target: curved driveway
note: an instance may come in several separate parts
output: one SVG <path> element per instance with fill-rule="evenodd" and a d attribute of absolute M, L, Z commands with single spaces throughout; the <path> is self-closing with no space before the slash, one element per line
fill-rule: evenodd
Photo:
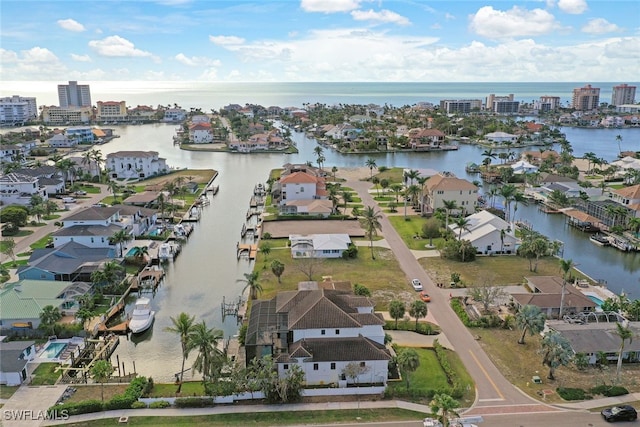
<path fill-rule="evenodd" d="M 484 414 L 506 412 L 512 413 L 517 412 L 522 413 L 526 412 L 557 411 L 558 409 L 542 404 L 528 396 L 510 383 L 495 366 L 469 331 L 461 322 L 447 303 L 429 305 L 429 311 L 445 333 L 449 341 L 463 362 L 476 384 L 476 400 L 473 407 L 468 413 Z M 438 288 L 429 277 L 391 224 L 386 215 L 383 215 L 380 221 L 384 237 L 397 259 L 401 268 L 406 275 L 407 282 L 412 278 L 420 279 L 428 294 L 436 296 L 436 300 L 447 301 L 449 291 Z M 345 185 L 356 190 L 364 205 L 378 206 L 369 193 L 370 183 L 363 181 L 347 181 Z"/>

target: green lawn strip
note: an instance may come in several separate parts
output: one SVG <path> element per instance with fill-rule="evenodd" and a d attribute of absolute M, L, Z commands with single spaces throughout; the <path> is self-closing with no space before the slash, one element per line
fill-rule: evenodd
<path fill-rule="evenodd" d="M 384 409 L 331 410 L 315 411 L 293 411 L 223 414 L 204 416 L 180 417 L 162 417 L 158 416 L 146 417 L 131 416 L 128 420 L 128 425 L 153 426 L 163 425 L 191 427 L 195 425 L 220 426 L 249 426 L 300 425 L 345 423 L 391 422 L 396 421 L 420 421 L 426 416 L 422 413 L 396 408 L 386 408 Z M 110 418 L 77 423 L 67 424 L 74 427 L 86 426 L 97 427 L 117 425 L 118 418 Z M 247 406 L 247 412 L 251 407 Z M 163 409 L 157 409 L 160 413 Z"/>
<path fill-rule="evenodd" d="M 18 390 L 19 386 L 11 386 L 1 385 L 0 388 L 0 399 L 8 399 Z"/>
<path fill-rule="evenodd" d="M 45 215 L 42 217 L 43 219 L 48 221 L 58 219 L 62 216 L 58 214 L 52 214 L 50 215 Z"/>
<path fill-rule="evenodd" d="M 33 230 L 29 230 L 21 229 L 16 233 L 12 235 L 8 236 L 10 235 L 5 236 L 3 233 L 3 237 L 12 237 L 10 238 L 24 237 L 33 234 L 34 231 Z"/>
<path fill-rule="evenodd" d="M 88 193 L 89 194 L 97 194 L 101 192 L 101 189 L 102 188 L 91 185 L 81 185 L 80 188 L 80 190 L 82 190 Z"/>
<path fill-rule="evenodd" d="M 560 276 L 558 258 L 548 257 L 540 259 L 536 273 L 529 270 L 529 260 L 518 256 L 497 256 L 493 257 L 479 256 L 472 262 L 461 262 L 439 258 L 425 258 L 418 260 L 434 280 L 448 283 L 452 272 L 459 273 L 464 284 L 475 284 L 487 271 L 492 273 L 492 282 L 499 285 L 505 285 L 522 284 L 525 276 Z M 575 270 L 571 273 L 579 279 L 586 277 Z"/>
<path fill-rule="evenodd" d="M 24 257 L 28 257 L 30 256 L 32 252 L 23 252 L 16 255 L 16 256 L 21 258 Z"/>
<path fill-rule="evenodd" d="M 382 172 L 377 173 L 376 174 L 374 170 L 374 176 L 380 180 L 387 179 L 391 183 L 404 183 L 403 168 L 395 167 L 386 170 Z"/>
<path fill-rule="evenodd" d="M 446 389 L 450 387 L 445 373 L 441 367 L 433 350 L 422 348 L 414 348 L 419 355 L 420 365 L 418 369 L 414 372 L 409 374 L 409 386 L 410 390 L 423 392 L 427 390 L 435 390 Z M 391 387 L 403 389 L 397 391 L 406 391 L 406 380 L 404 377 L 402 382 L 389 383 Z"/>
<path fill-rule="evenodd" d="M 404 215 L 396 215 L 387 217 L 395 229 L 409 248 L 415 250 L 425 250 L 427 245 L 429 245 L 429 239 L 417 238 L 419 239 L 413 238 L 416 236 L 420 236 L 422 233 L 422 227 L 427 220 L 428 219 L 417 215 L 407 216 L 408 220 L 405 219 Z M 442 240 L 437 238 L 432 240 L 434 245 L 440 240 Z M 397 211 L 402 212 L 404 208 L 398 206 Z"/>
<path fill-rule="evenodd" d="M 353 284 L 358 283 L 363 285 L 370 289 L 378 309 L 386 308 L 388 302 L 401 291 L 407 291 L 404 275 L 392 252 L 384 248 L 374 247 L 375 260 L 371 260 L 371 253 L 369 247 L 358 247 L 358 258 L 349 260 L 339 259 L 332 259 L 318 260 L 313 269 L 312 280 L 321 280 L 321 276 L 332 276 L 334 280 L 347 280 Z M 309 261 L 292 259 L 289 250 L 276 250 L 269 253 L 266 263 L 264 253 L 258 252 L 255 271 L 260 271 L 259 282 L 264 290 L 259 299 L 268 299 L 275 296 L 277 292 L 288 290 L 297 290 L 298 282 L 310 280 L 300 269 L 301 265 Z M 279 285 L 277 278 L 271 271 L 269 265 L 276 259 L 283 263 L 285 268 Z"/>
<path fill-rule="evenodd" d="M 33 379 L 29 385 L 54 385 L 60 376 L 62 372 L 58 370 L 59 364 L 57 363 L 41 363 L 35 370 L 33 374 Z"/>
<path fill-rule="evenodd" d="M 24 265 L 27 265 L 28 261 L 28 259 L 20 259 L 22 260 L 17 260 L 14 262 L 11 260 L 1 264 L 5 267 L 8 268 L 13 268 Z"/>
<path fill-rule="evenodd" d="M 154 387 L 149 396 L 153 398 L 160 398 L 177 397 L 177 385 L 172 383 L 154 383 Z M 184 381 L 182 385 L 180 397 L 197 396 L 204 396 L 205 394 L 203 383 L 201 382 Z"/>

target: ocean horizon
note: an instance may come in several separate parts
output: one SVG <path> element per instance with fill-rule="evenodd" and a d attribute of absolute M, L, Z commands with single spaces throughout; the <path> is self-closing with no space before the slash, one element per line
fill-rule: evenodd
<path fill-rule="evenodd" d="M 398 107 L 425 102 L 437 104 L 443 99 L 484 99 L 491 94 L 502 96 L 513 94 L 516 101 L 531 102 L 543 96 L 559 96 L 563 105 L 571 101 L 573 89 L 589 85 L 600 89 L 600 102 L 610 102 L 613 86 L 624 83 L 640 86 L 638 82 L 347 82 L 243 82 L 165 81 L 78 81 L 90 85 L 92 101 L 125 101 L 128 106 L 147 105 L 154 107 L 177 104 L 186 109 L 199 108 L 204 111 L 217 110 L 229 104 L 257 104 L 265 106 L 301 107 L 305 104 L 321 103 L 329 105 L 344 104 L 374 104 Z M 2 81 L 0 85 L 0 97 L 18 95 L 28 97 L 36 97 L 37 105 L 58 105 L 57 85 L 68 83 L 60 81 Z"/>

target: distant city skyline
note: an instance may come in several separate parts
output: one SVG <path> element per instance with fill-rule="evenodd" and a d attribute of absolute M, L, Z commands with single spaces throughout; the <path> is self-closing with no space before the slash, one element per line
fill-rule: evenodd
<path fill-rule="evenodd" d="M 0 75 L 4 81 L 137 81 L 286 82 L 452 82 L 635 81 L 640 67 L 640 2 L 619 0 L 444 1 L 324 0 L 234 1 L 171 0 L 106 2 L 3 0 L 0 21 L 1 48 Z"/>

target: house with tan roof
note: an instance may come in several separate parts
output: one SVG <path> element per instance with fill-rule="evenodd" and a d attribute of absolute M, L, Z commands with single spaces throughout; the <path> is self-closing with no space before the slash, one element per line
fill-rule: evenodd
<path fill-rule="evenodd" d="M 207 122 L 200 121 L 192 124 L 188 127 L 189 137 L 189 141 L 196 144 L 209 143 L 213 143 L 213 133 L 211 124 Z"/>
<path fill-rule="evenodd" d="M 525 277 L 526 284 L 532 292 L 528 293 L 515 293 L 511 295 L 516 306 L 520 307 L 526 305 L 534 305 L 540 308 L 547 318 L 558 318 L 561 302 L 563 305 L 563 315 L 574 315 L 579 313 L 595 311 L 597 304 L 578 290 L 571 284 L 567 283 L 564 287 L 564 301 L 562 297 L 563 289 L 563 279 L 556 276 L 534 276 L 530 277 Z"/>
<path fill-rule="evenodd" d="M 298 365 L 305 374 L 305 384 L 310 385 L 335 384 L 345 388 L 348 383 L 376 383 L 385 385 L 388 377 L 388 363 L 392 356 L 391 350 L 384 345 L 383 315 L 374 312 L 374 302 L 366 297 L 354 295 L 350 290 L 329 289 L 321 288 L 316 282 L 306 282 L 299 290 L 279 292 L 276 297 L 269 300 L 258 300 L 253 304 L 245 341 L 246 359 L 250 360 L 259 357 L 272 356 L 276 362 L 280 376 L 286 375 L 293 365 Z M 356 379 L 344 375 L 345 366 L 355 363 L 363 369 Z"/>
<path fill-rule="evenodd" d="M 470 213 L 475 212 L 478 198 L 478 187 L 472 183 L 464 179 L 458 178 L 450 172 L 442 172 L 426 180 L 423 191 L 421 203 L 422 212 L 427 214 L 432 213 L 436 210 L 444 207 L 444 201 L 455 201 L 458 208 L 454 213 Z"/>
<path fill-rule="evenodd" d="M 427 128 L 415 128 L 408 131 L 406 135 L 408 139 L 410 147 L 415 150 L 434 147 L 438 147 L 444 143 L 445 143 L 445 134 L 441 131 L 437 129 Z"/>
<path fill-rule="evenodd" d="M 281 206 L 287 205 L 288 202 L 302 200 L 318 200 L 327 199 L 328 194 L 326 188 L 325 178 L 313 175 L 309 172 L 298 171 L 280 177 L 277 183 L 275 183 L 272 192 L 274 202 Z"/>
<path fill-rule="evenodd" d="M 635 217 L 640 217 L 640 184 L 613 190 L 610 193 L 611 200 L 612 200 L 635 212 Z"/>

